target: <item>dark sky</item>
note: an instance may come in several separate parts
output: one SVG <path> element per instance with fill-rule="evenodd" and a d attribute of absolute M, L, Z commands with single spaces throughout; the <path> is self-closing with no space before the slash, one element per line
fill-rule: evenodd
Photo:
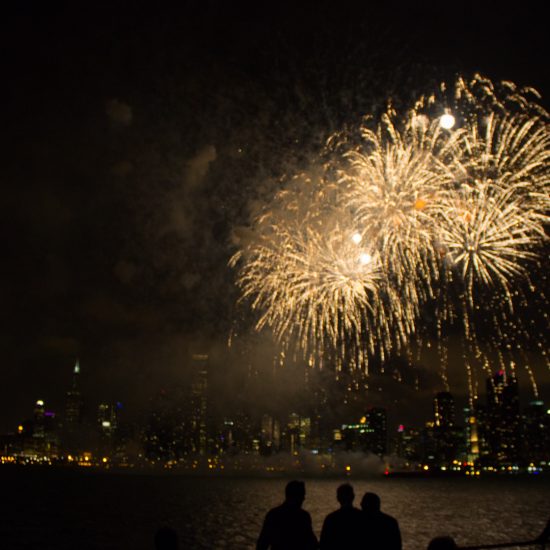
<path fill-rule="evenodd" d="M 369 111 L 381 109 L 387 96 L 403 100 L 456 73 L 480 71 L 493 79 L 505 79 L 539 88 L 548 106 L 547 28 L 542 6 L 521 2 L 512 10 L 492 3 L 481 7 L 472 2 L 372 6 L 371 2 L 267 3 L 212 2 L 181 2 L 178 10 L 165 10 L 151 3 L 74 4 L 27 2 L 2 14 L 3 145 L 1 223 L 3 250 L 0 292 L 2 334 L 1 341 L 0 431 L 9 430 L 29 412 L 38 397 L 60 410 L 75 358 L 80 358 L 88 401 L 121 399 L 136 410 L 160 387 L 185 382 L 189 353 L 205 349 L 211 353 L 226 400 L 239 392 L 239 379 L 250 367 L 260 373 L 250 395 L 261 395 L 263 374 L 272 371 L 273 348 L 260 336 L 249 338 L 241 354 L 232 358 L 224 347 L 232 324 L 246 314 L 234 307 L 237 295 L 228 266 L 232 230 L 245 222 L 250 202 L 263 197 L 271 189 L 264 183 L 307 161 L 327 136 Z M 412 401 L 407 388 L 396 388 L 382 378 L 379 384 L 391 386 L 385 394 Z M 426 405 L 436 384 L 428 371 L 422 401 Z"/>

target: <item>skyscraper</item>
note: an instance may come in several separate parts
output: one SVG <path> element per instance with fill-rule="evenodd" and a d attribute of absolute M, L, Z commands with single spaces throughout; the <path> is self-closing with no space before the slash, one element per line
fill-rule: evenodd
<path fill-rule="evenodd" d="M 370 440 L 370 450 L 381 457 L 387 454 L 387 411 L 383 408 L 372 407 L 367 413 L 367 420 L 369 425 L 373 431 Z"/>
<path fill-rule="evenodd" d="M 455 421 L 455 408 L 454 399 L 451 393 L 447 392 L 438 392 L 434 399 L 434 422 L 436 427 L 449 428 L 453 426 Z"/>
<path fill-rule="evenodd" d="M 518 382 L 514 373 L 508 374 L 504 371 L 500 370 L 487 380 L 486 385 L 487 390 L 488 442 L 492 458 L 496 465 L 505 466 L 517 464 L 520 455 L 519 442 L 520 420 Z"/>
<path fill-rule="evenodd" d="M 546 463 L 550 458 L 550 412 L 544 405 L 544 401 L 536 400 L 529 403 L 523 414 L 523 438 L 522 445 L 523 457 L 528 465 L 540 466 L 542 463 Z"/>
<path fill-rule="evenodd" d="M 82 419 L 82 399 L 79 387 L 79 383 L 80 369 L 79 360 L 77 359 L 73 369 L 72 381 L 70 390 L 66 393 L 65 422 L 65 429 L 75 429 Z"/>
<path fill-rule="evenodd" d="M 448 392 L 438 392 L 434 398 L 434 411 L 433 434 L 434 439 L 433 450 L 434 461 L 439 466 L 444 467 L 450 465 L 454 459 L 456 459 L 460 442 L 459 430 L 455 426 L 455 407 L 454 398 L 452 394 Z"/>
<path fill-rule="evenodd" d="M 371 408 L 367 412 L 356 424 L 344 424 L 335 436 L 336 445 L 344 448 L 349 451 L 357 451 L 370 452 L 381 457 L 387 454 L 387 413 L 385 409 L 381 408 Z"/>
<path fill-rule="evenodd" d="M 79 384 L 80 369 L 79 360 L 77 359 L 73 369 L 71 387 L 66 395 L 65 417 L 63 424 L 63 435 L 62 442 L 64 450 L 69 454 L 76 454 L 81 449 L 84 437 L 82 433 L 82 414 L 83 404 Z"/>
<path fill-rule="evenodd" d="M 202 455 L 206 454 L 207 450 L 207 441 L 208 437 L 207 430 L 208 383 L 208 355 L 204 354 L 193 354 L 192 359 L 191 390 L 191 419 L 195 449 Z"/>

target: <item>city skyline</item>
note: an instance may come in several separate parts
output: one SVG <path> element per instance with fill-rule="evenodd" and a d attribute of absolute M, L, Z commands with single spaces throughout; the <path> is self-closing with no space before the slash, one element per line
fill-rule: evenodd
<path fill-rule="evenodd" d="M 361 400 L 362 392 L 348 384 L 344 390 L 346 406 L 337 414 L 331 414 L 330 401 L 322 387 L 312 386 L 307 393 L 322 392 L 319 401 L 284 411 L 275 411 L 259 406 L 253 410 L 237 399 L 231 409 L 215 409 L 215 396 L 209 389 L 209 360 L 206 354 L 193 354 L 192 359 L 194 372 L 187 386 L 161 391 L 153 395 L 137 420 L 127 416 L 122 402 L 108 402 L 95 395 L 94 401 L 80 392 L 80 361 L 76 361 L 65 397 L 64 409 L 56 412 L 43 400 L 36 400 L 33 416 L 21 421 L 13 433 L 0 434 L 2 463 L 77 464 L 82 466 L 147 468 L 156 466 L 192 470 L 205 468 L 217 470 L 291 470 L 296 468 L 312 472 L 319 468 L 337 474 L 342 467 L 347 474 L 356 473 L 449 473 L 475 475 L 482 473 L 539 472 L 548 469 L 550 454 L 550 409 L 539 399 L 521 407 L 516 377 L 499 370 L 486 379 L 486 397 L 462 407 L 450 392 L 437 392 L 432 399 L 432 414 L 419 425 L 390 425 L 388 409 L 371 405 Z"/>

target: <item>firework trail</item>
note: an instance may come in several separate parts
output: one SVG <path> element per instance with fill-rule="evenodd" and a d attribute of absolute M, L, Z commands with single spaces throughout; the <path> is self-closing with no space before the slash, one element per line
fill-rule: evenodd
<path fill-rule="evenodd" d="M 498 358 L 501 368 L 506 370 L 507 366 L 502 350 L 509 356 L 513 341 L 521 334 L 524 341 L 538 346 L 545 345 L 538 336 L 529 334 L 517 312 L 521 305 L 539 300 L 530 278 L 530 271 L 539 262 L 547 236 L 545 230 L 549 220 L 549 170 L 550 138 L 547 113 L 529 98 L 538 97 L 532 89 L 519 89 L 509 82 L 497 86 L 481 76 L 468 83 L 460 77 L 452 87 L 441 86 L 441 90 L 454 89 L 451 99 L 439 98 L 430 105 L 446 105 L 444 113 L 455 116 L 461 131 L 458 149 L 454 150 L 451 169 L 456 180 L 440 194 L 438 204 L 436 241 L 443 258 L 438 310 L 440 336 L 444 322 L 460 320 L 463 328 L 464 341 L 463 360 L 473 353 L 477 364 L 490 375 L 490 362 L 480 348 L 479 333 L 483 333 L 483 347 Z M 422 113 L 433 97 L 428 101 L 422 99 L 416 106 Z M 535 396 L 538 392 L 534 376 L 530 375 Z"/>

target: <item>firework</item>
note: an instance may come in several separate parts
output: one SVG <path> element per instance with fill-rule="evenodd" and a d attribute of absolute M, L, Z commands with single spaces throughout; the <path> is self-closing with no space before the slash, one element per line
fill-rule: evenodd
<path fill-rule="evenodd" d="M 477 345 L 473 317 L 481 294 L 488 304 L 506 304 L 506 308 L 494 307 L 490 316 L 499 346 L 509 337 L 514 301 L 524 304 L 529 299 L 518 288 L 529 284 L 529 267 L 540 261 L 541 245 L 546 239 L 550 199 L 548 114 L 538 105 L 536 92 L 504 82 L 497 85 L 478 75 L 469 82 L 460 77 L 450 86 L 444 84 L 433 94 L 421 97 L 402 118 L 390 106 L 377 123 L 367 118 L 356 132 L 343 132 L 331 138 L 322 156 L 326 164 L 290 180 L 255 213 L 238 252 L 232 258 L 243 300 L 249 302 L 258 315 L 257 330 L 269 327 L 286 349 L 296 344 L 314 365 L 325 355 L 337 359 L 333 363 L 364 367 L 372 355 L 383 359 L 407 346 L 423 310 L 435 302 L 438 333 L 444 343 L 443 324 L 463 318 L 463 338 L 479 363 L 490 364 Z M 527 334 L 519 325 L 516 331 Z"/>
<path fill-rule="evenodd" d="M 290 185 L 276 196 L 269 209 L 260 213 L 253 223 L 249 241 L 232 259 L 232 265 L 239 266 L 238 283 L 244 299 L 250 299 L 252 308 L 259 312 L 258 329 L 269 326 L 279 341 L 287 347 L 296 342 L 305 354 L 330 355 L 337 365 L 341 365 L 343 355 L 349 361 L 365 364 L 368 356 L 377 353 L 383 356 L 394 346 L 401 347 L 414 327 L 412 315 L 400 302 L 395 288 L 388 284 L 388 279 L 375 246 L 359 232 L 350 212 L 339 208 L 324 182 L 302 177 L 293 180 Z"/>
<path fill-rule="evenodd" d="M 535 248 L 545 237 L 544 225 L 548 220 L 548 162 L 550 154 L 550 136 L 544 126 L 537 127 L 538 119 L 527 119 L 523 117 L 502 117 L 492 114 L 485 118 L 481 129 L 476 125 L 463 134 L 461 153 L 454 168 L 455 184 L 441 193 L 438 203 L 438 243 L 446 253 L 447 265 L 458 269 L 466 283 L 470 298 L 475 281 L 487 285 L 501 284 L 510 300 L 510 289 L 516 279 L 527 276 L 527 260 L 536 259 Z"/>
<path fill-rule="evenodd" d="M 363 126 L 360 131 L 361 138 L 359 144 L 344 154 L 344 165 L 340 173 L 344 200 L 354 215 L 363 232 L 374 245 L 379 254 L 385 269 L 409 298 L 418 301 L 422 285 L 427 282 L 427 289 L 436 271 L 433 241 L 435 216 L 434 212 L 442 191 L 454 181 L 454 174 L 446 167 L 456 148 L 460 132 L 452 136 L 442 131 L 437 121 L 430 122 L 427 118 L 412 112 L 400 127 L 394 122 L 395 114 L 391 109 L 383 116 L 379 125 L 374 129 Z"/>

